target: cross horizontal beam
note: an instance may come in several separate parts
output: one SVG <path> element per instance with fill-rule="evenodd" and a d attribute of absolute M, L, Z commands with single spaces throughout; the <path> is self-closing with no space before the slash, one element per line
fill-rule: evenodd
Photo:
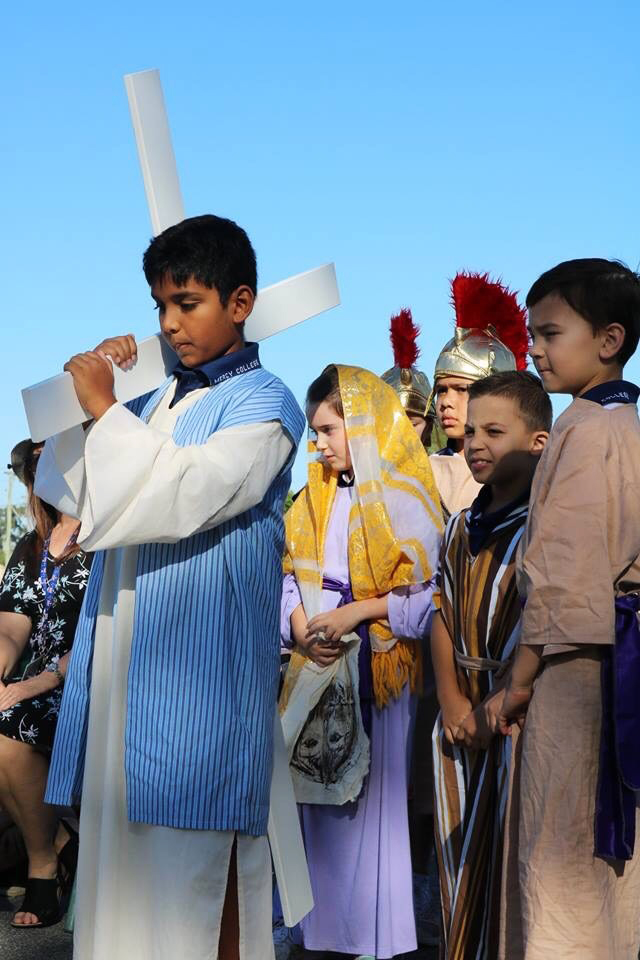
<path fill-rule="evenodd" d="M 261 291 L 252 314 L 246 324 L 245 335 L 249 341 L 259 341 L 334 307 L 340 303 L 334 264 L 329 264 L 303 273 L 265 288 Z M 66 372 L 21 390 L 23 402 L 32 441 L 39 442 L 86 421 L 89 417 L 78 401 L 71 376 Z M 177 357 L 160 336 L 156 335 L 141 341 L 138 346 L 138 361 L 133 369 L 125 372 L 114 368 L 116 398 L 120 402 L 125 403 L 157 388 L 170 374 L 177 362 Z"/>

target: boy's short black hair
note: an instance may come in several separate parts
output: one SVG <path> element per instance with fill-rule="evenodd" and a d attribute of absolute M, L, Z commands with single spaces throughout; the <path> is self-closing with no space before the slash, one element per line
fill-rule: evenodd
<path fill-rule="evenodd" d="M 216 289 L 223 307 L 227 304 L 230 296 L 238 287 L 246 285 L 257 294 L 257 269 L 255 252 L 245 231 L 233 221 L 213 215 L 203 215 L 187 219 L 167 229 L 153 239 L 143 256 L 143 270 L 150 287 L 168 275 L 177 286 L 186 286 L 190 278 L 210 289 Z"/>
<path fill-rule="evenodd" d="M 539 378 L 527 371 L 503 371 L 471 383 L 468 391 L 469 401 L 484 396 L 506 397 L 517 403 L 523 421 L 532 430 L 550 431 L 552 425 L 553 415 L 551 401 Z"/>
<path fill-rule="evenodd" d="M 530 289 L 526 299 L 526 307 L 533 307 L 549 294 L 557 294 L 593 327 L 594 334 L 613 323 L 619 323 L 625 330 L 625 340 L 616 358 L 623 366 L 636 351 L 640 337 L 640 277 L 620 261 L 597 258 L 566 260 L 542 274 Z"/>

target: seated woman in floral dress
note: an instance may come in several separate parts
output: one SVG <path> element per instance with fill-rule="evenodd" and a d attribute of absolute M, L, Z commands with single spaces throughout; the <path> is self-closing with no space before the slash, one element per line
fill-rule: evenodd
<path fill-rule="evenodd" d="M 39 449 L 32 444 L 19 444 L 21 457 L 12 456 L 13 469 L 28 488 L 29 504 L 35 528 L 18 542 L 0 585 L 0 803 L 21 829 L 30 861 L 25 897 L 11 924 L 22 929 L 52 925 L 61 918 L 58 860 L 54 843 L 58 822 L 57 812 L 43 801 L 64 680 L 77 622 L 90 569 L 91 558 L 75 546 L 79 524 L 76 519 L 60 514 L 33 495 L 33 482 Z"/>

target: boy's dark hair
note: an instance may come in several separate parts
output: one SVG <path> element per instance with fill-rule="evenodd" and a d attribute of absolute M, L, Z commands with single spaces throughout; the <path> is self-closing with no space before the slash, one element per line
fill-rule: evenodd
<path fill-rule="evenodd" d="M 245 285 L 257 294 L 257 270 L 255 253 L 246 232 L 233 221 L 212 215 L 204 215 L 187 219 L 167 229 L 152 240 L 143 256 L 143 270 L 150 287 L 168 275 L 177 286 L 186 286 L 190 278 L 210 289 L 216 289 L 223 307 L 227 304 L 231 295 L 238 287 Z"/>
<path fill-rule="evenodd" d="M 309 386 L 306 397 L 305 406 L 308 415 L 310 409 L 326 401 L 339 416 L 344 419 L 344 413 L 340 391 L 337 367 L 333 364 L 327 366 L 317 378 Z"/>
<path fill-rule="evenodd" d="M 620 261 L 597 258 L 566 260 L 542 274 L 530 289 L 526 299 L 526 307 L 533 307 L 549 294 L 556 294 L 591 325 L 595 334 L 612 323 L 619 323 L 625 330 L 624 343 L 616 358 L 623 366 L 637 349 L 640 333 L 640 277 Z"/>
<path fill-rule="evenodd" d="M 469 401 L 484 396 L 506 397 L 516 402 L 523 420 L 530 430 L 550 431 L 552 425 L 553 415 L 551 402 L 539 378 L 527 371 L 503 371 L 471 383 L 468 391 Z"/>

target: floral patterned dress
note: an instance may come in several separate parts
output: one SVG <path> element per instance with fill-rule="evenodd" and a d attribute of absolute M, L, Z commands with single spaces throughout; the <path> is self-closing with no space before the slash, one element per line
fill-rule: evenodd
<path fill-rule="evenodd" d="M 56 662 L 71 649 L 85 590 L 89 576 L 92 556 L 79 551 L 64 560 L 43 637 L 38 637 L 38 626 L 41 620 L 44 606 L 44 594 L 40 579 L 41 552 L 38 547 L 35 531 L 20 539 L 11 557 L 0 586 L 0 612 L 24 614 L 30 618 L 32 625 L 31 634 L 21 666 L 6 683 L 11 683 L 40 673 L 48 664 Z M 0 710 L 0 734 L 41 748 L 50 749 L 53 743 L 63 688 L 59 687 L 53 690 L 22 701 L 5 710 Z M 54 559 L 49 555 L 47 559 L 47 577 L 51 578 L 55 565 Z"/>

